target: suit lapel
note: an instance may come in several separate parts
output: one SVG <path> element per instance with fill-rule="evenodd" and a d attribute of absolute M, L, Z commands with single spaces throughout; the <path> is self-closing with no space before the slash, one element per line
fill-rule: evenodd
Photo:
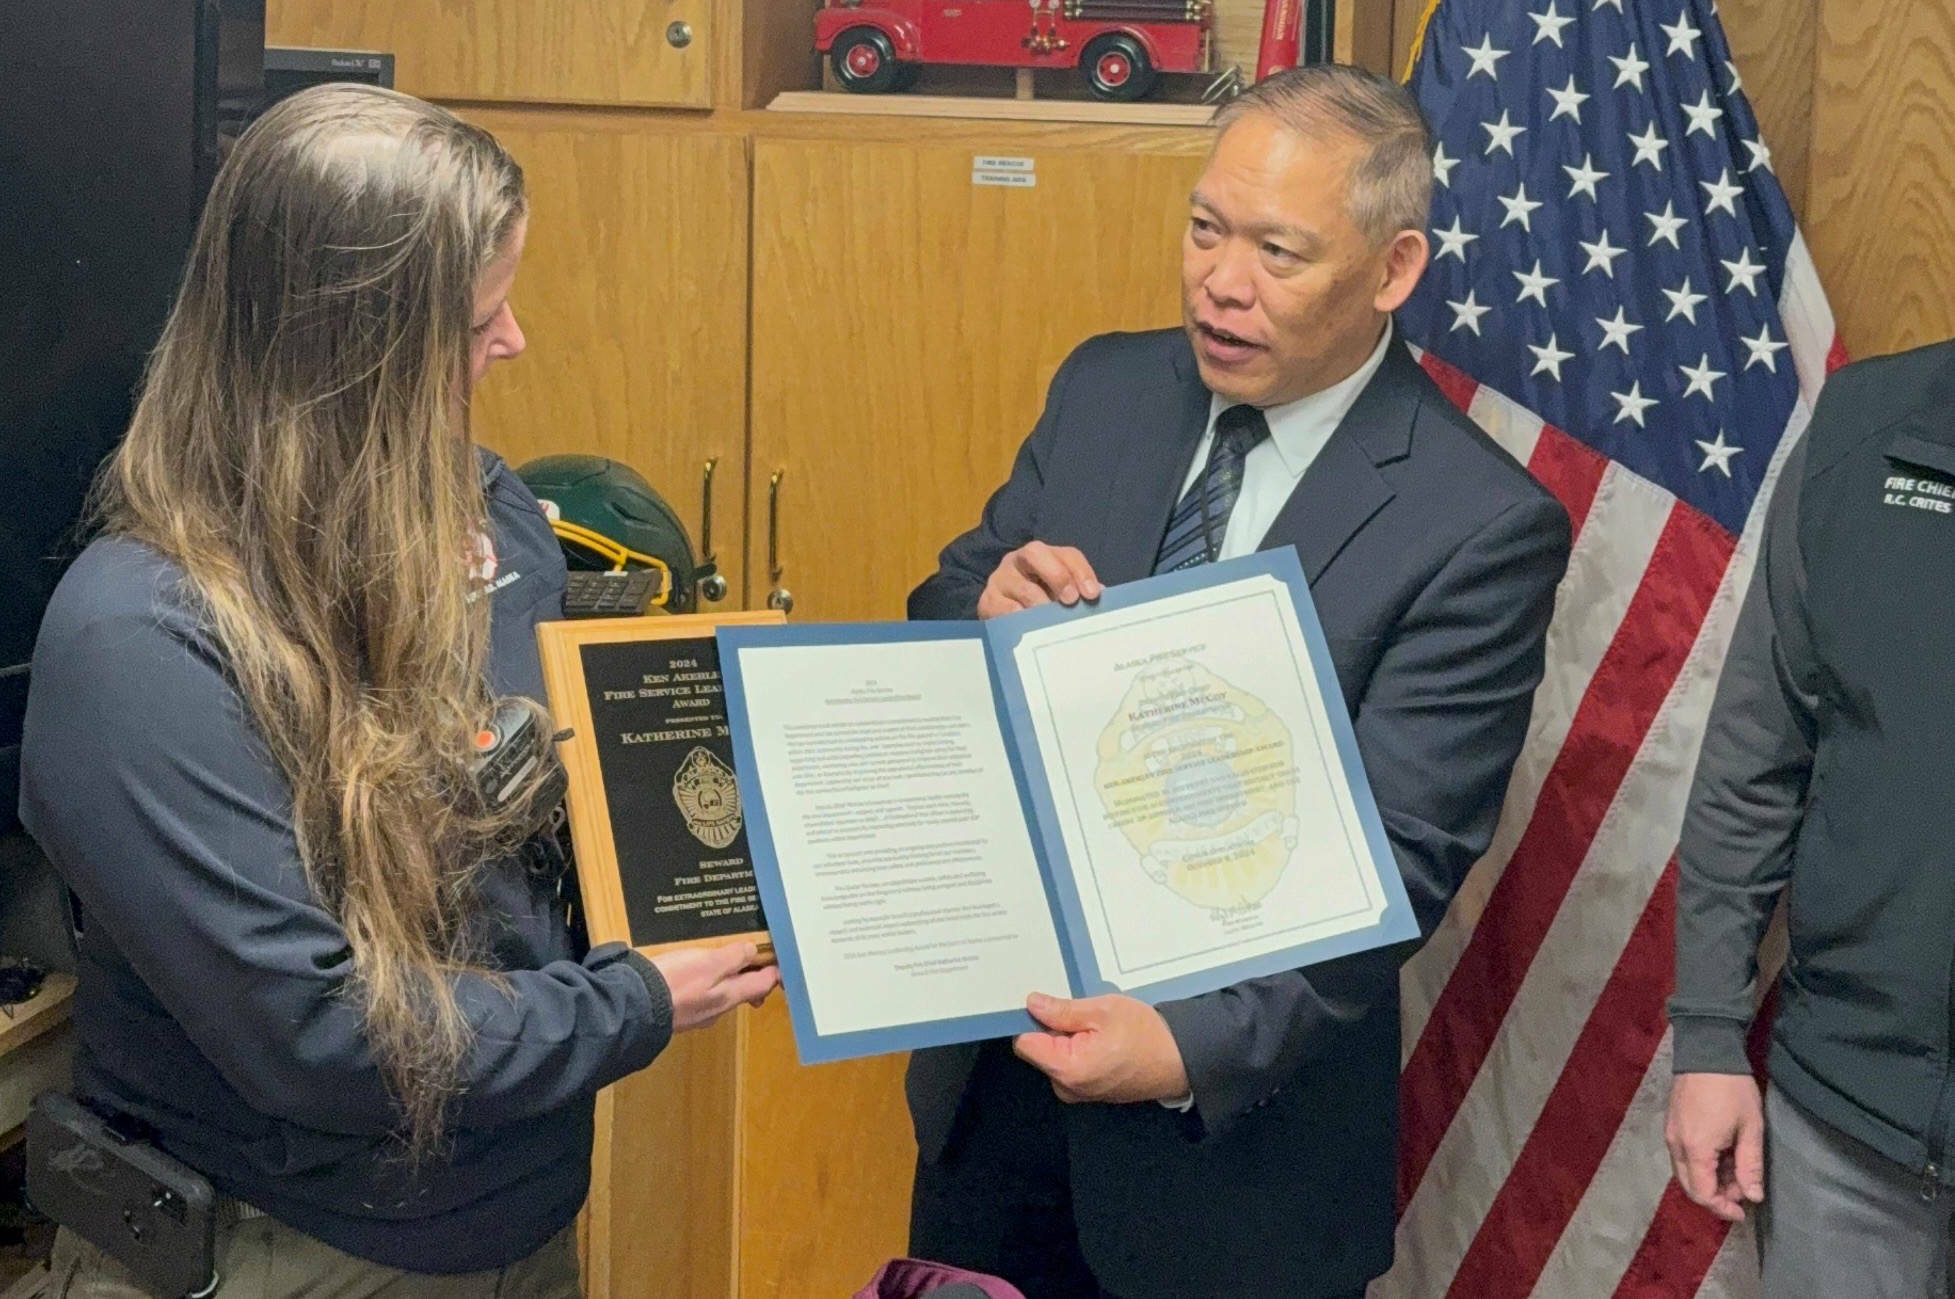
<path fill-rule="evenodd" d="M 1134 428 L 1109 483 L 1101 554 L 1094 560 L 1098 576 L 1109 585 L 1150 576 L 1168 520 L 1176 504 L 1195 447 L 1206 428 L 1212 398 L 1201 380 L 1185 336 L 1174 339 L 1173 363 L 1134 388 L 1130 418 Z"/>
<path fill-rule="evenodd" d="M 1401 343 L 1392 342 L 1379 369 L 1297 485 L 1260 544 L 1263 550 L 1293 544 L 1309 581 L 1314 582 L 1353 537 L 1396 494 L 1377 467 L 1408 456 L 1421 397 L 1418 366 Z"/>

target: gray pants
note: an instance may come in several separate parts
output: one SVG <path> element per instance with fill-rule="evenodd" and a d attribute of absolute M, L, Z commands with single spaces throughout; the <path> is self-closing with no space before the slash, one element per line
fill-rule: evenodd
<path fill-rule="evenodd" d="M 352 1257 L 270 1218 L 250 1220 L 220 1231 L 218 1243 L 220 1282 L 214 1299 L 582 1299 L 574 1230 L 567 1228 L 528 1258 L 501 1270 L 451 1276 L 410 1274 Z M 56 1234 L 47 1299 L 150 1299 L 120 1264 L 64 1227 Z"/>
<path fill-rule="evenodd" d="M 1767 1096 L 1766 1200 L 1758 1216 L 1765 1299 L 1949 1299 L 1951 1208 L 1955 1206 L 1955 1193 L 1944 1188 L 1932 1199 L 1923 1198 L 1921 1176 L 1807 1115 L 1773 1087 Z"/>

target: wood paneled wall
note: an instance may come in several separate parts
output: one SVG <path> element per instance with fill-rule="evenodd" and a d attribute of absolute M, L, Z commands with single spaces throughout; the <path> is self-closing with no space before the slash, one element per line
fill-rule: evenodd
<path fill-rule="evenodd" d="M 1955 336 L 1955 0 L 1721 0 L 1721 15 L 1774 159 L 1801 221 L 1850 355 L 1871 357 Z"/>
<path fill-rule="evenodd" d="M 746 410 L 748 146 L 735 134 L 649 130 L 628 114 L 474 107 L 468 117 L 494 132 L 526 170 L 531 198 L 530 237 L 512 299 L 532 344 L 520 362 L 498 370 L 483 389 L 476 408 L 477 435 L 513 465 L 565 450 L 604 455 L 634 466 L 661 490 L 698 543 L 704 510 L 703 462 L 717 460 L 713 545 L 732 590 L 739 592 Z"/>
<path fill-rule="evenodd" d="M 1817 64 L 1812 109 L 1811 174 L 1805 215 L 1807 232 L 1849 350 L 1856 356 L 1895 351 L 1955 336 L 1955 0 L 1822 0 L 1817 6 Z"/>

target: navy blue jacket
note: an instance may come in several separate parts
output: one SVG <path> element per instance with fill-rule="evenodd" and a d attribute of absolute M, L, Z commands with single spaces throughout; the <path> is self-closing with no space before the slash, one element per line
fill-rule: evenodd
<path fill-rule="evenodd" d="M 1488 847 L 1544 668 L 1545 634 L 1570 551 L 1570 520 L 1552 497 L 1448 400 L 1398 343 L 1294 490 L 1258 548 L 1294 547 L 1310 582 L 1360 751 L 1414 910 L 1429 933 L 1467 872 Z M 1072 1206 L 1083 1252 L 1103 1286 L 1130 1299 L 1298 1299 L 1350 1292 L 1387 1269 L 1392 1255 L 1399 1042 L 1398 967 L 1408 948 L 1359 954 L 1161 1007 L 1194 1087 L 1195 1123 L 1157 1104 L 1067 1107 Z M 975 528 L 954 540 L 908 603 L 912 619 L 972 618 L 986 581 L 1007 552 L 1034 539 L 1079 548 L 1108 585 L 1148 575 L 1212 403 L 1182 330 L 1094 338 L 1074 352 L 1056 374 L 1044 414 Z M 976 1051 L 952 1046 L 913 1055 L 907 1089 L 924 1159 L 957 1158 L 956 1131 Z"/>
<path fill-rule="evenodd" d="M 651 1061 L 670 1038 L 670 996 L 652 967 L 617 944 L 578 958 L 551 881 L 536 879 L 514 858 L 485 870 L 479 920 L 506 987 L 469 975 L 454 983 L 475 1035 L 445 1152 L 414 1170 L 400 1156 L 398 1112 L 365 1037 L 358 1000 L 344 994 L 351 959 L 345 935 L 307 887 L 291 823 L 289 787 L 255 732 L 207 623 L 184 593 L 181 570 L 141 544 L 109 537 L 93 543 L 66 574 L 46 614 L 35 653 L 23 752 L 21 817 L 81 903 L 76 1090 L 155 1126 L 160 1144 L 230 1194 L 348 1253 L 415 1272 L 454 1273 L 504 1266 L 531 1253 L 572 1220 L 587 1192 L 594 1092 Z M 492 689 L 542 697 L 534 624 L 560 616 L 565 564 L 535 498 L 499 460 L 484 456 L 484 477 L 499 564 L 493 587 Z"/>

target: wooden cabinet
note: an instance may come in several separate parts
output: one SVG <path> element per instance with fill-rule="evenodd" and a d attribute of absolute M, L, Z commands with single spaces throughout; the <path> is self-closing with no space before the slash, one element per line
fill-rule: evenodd
<path fill-rule="evenodd" d="M 396 80 L 400 89 L 432 99 L 705 108 L 710 105 L 726 9 L 721 0 L 389 0 L 274 0 L 266 7 L 269 44 L 392 51 L 397 57 Z"/>
<path fill-rule="evenodd" d="M 741 1299 L 840 1299 L 857 1291 L 883 1262 L 906 1253 L 915 1145 L 902 1087 L 906 1056 L 886 1057 L 802 1067 L 798 1063 L 785 1002 L 777 996 L 758 1012 L 744 1012 L 739 1044 L 744 1068 L 743 1121 L 738 1140 L 740 1179 L 737 1201 L 742 1236 L 734 1295 Z"/>
<path fill-rule="evenodd" d="M 1051 375 L 1070 349 L 1094 333 L 1177 324 L 1179 243 L 1205 139 L 1195 132 L 1155 132 L 1128 141 L 1146 148 L 1090 150 L 1001 142 L 977 132 L 969 145 L 759 138 L 754 161 L 750 598 L 758 607 L 777 586 L 793 594 L 795 617 L 820 620 L 901 618 L 907 591 L 931 570 L 940 545 L 972 524 L 1038 416 Z M 1024 179 L 1018 185 L 977 183 L 977 159 L 1004 155 Z M 770 538 L 782 571 L 769 572 Z"/>
<path fill-rule="evenodd" d="M 732 592 L 726 607 L 739 606 L 745 472 L 748 174 L 746 141 L 741 135 L 667 131 L 642 118 L 545 109 L 469 110 L 468 117 L 494 132 L 525 169 L 532 208 L 527 248 L 512 300 L 529 345 L 526 355 L 490 373 L 474 413 L 477 436 L 513 463 L 562 450 L 600 454 L 631 464 L 665 495 L 698 542 L 705 502 L 704 464 L 715 459 L 712 540 Z"/>
<path fill-rule="evenodd" d="M 592 1299 L 802 1299 L 853 1294 L 885 1260 L 905 1253 L 914 1146 L 902 1094 L 901 1057 L 799 1067 L 785 1005 L 777 996 L 759 1011 L 743 1010 L 710 1029 L 680 1036 L 651 1068 L 599 1096 L 592 1194 L 585 1220 L 587 1289 Z"/>
<path fill-rule="evenodd" d="M 590 1299 L 733 1299 L 737 1263 L 738 1055 L 744 1020 L 753 1013 L 743 1009 L 712 1027 L 677 1036 L 651 1067 L 606 1089 L 597 1096 L 591 1194 L 580 1222 L 585 1290 Z"/>

